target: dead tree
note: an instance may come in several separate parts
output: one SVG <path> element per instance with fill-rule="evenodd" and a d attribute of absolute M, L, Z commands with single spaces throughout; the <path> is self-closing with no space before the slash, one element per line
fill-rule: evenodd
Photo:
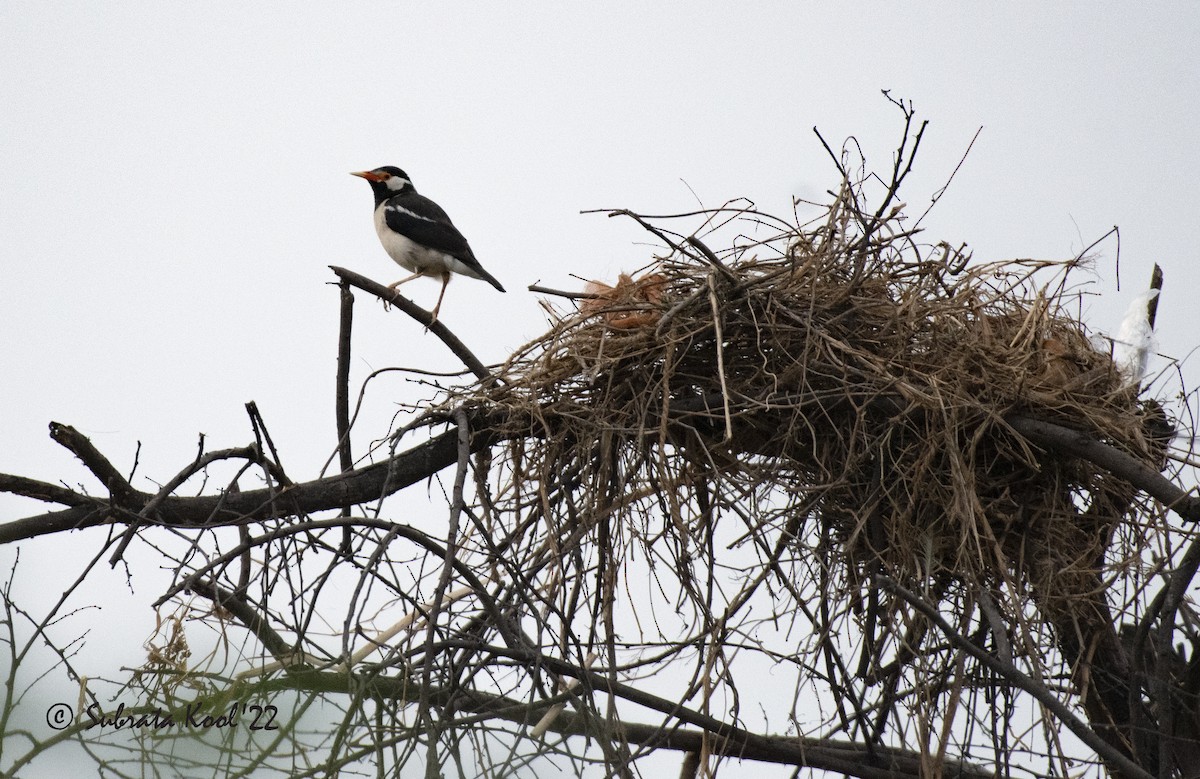
<path fill-rule="evenodd" d="M 341 473 L 298 482 L 283 470 L 261 417 L 250 407 L 253 441 L 241 449 L 204 452 L 154 493 L 140 490 L 71 426 L 52 424 L 50 433 L 97 477 L 99 494 L 3 474 L 0 488 L 62 507 L 0 525 L 5 545 L 90 527 L 114 564 L 136 543 L 152 545 L 174 569 L 174 583 L 156 603 L 177 616 L 126 685 L 143 712 L 208 717 L 288 702 L 282 727 L 269 733 L 189 731 L 228 770 L 312 776 L 357 770 L 387 776 L 417 764 L 430 776 L 518 775 L 529 764 L 573 774 L 635 776 L 650 754 L 678 753 L 686 776 L 711 775 L 730 761 L 756 761 L 859 777 L 998 776 L 1020 768 L 1047 775 L 1192 776 L 1198 771 L 1198 618 L 1187 597 L 1200 557 L 1191 529 L 1200 516 L 1200 500 L 1179 485 L 1189 472 L 1173 420 L 1095 344 L 1072 311 L 1071 271 L 1085 260 L 970 265 L 964 247 L 921 242 L 898 197 L 924 129 L 904 105 L 905 128 L 890 175 L 874 178 L 831 151 L 841 182 L 818 218 L 799 225 L 739 204 L 671 218 L 627 213 L 663 244 L 652 270 L 572 294 L 546 334 L 491 370 L 440 322 L 430 327 L 476 376 L 473 384 L 448 386 L 360 461 L 350 445 L 351 287 L 391 300 L 389 290 L 340 267 L 342 324 L 337 412 Z M 121 737 L 134 763 L 168 759 L 149 733 L 90 731 L 80 709 L 55 738 L 35 732 L 19 754 L 10 742 L 0 769 L 12 773 L 60 740 L 79 739 L 103 761 Z M 444 474 L 445 530 L 434 535 L 391 513 L 389 497 Z M 197 664 L 180 631 L 183 616 L 213 624 L 239 652 Z M 181 486 L 224 461 L 238 464 L 226 488 L 186 497 Z M 313 732 L 304 718 L 316 702 L 337 711 L 328 733 Z M 429 315 L 402 298 L 395 304 L 424 325 Z M 81 703 L 101 702 L 95 687 L 81 683 Z M 6 596 L 10 626 L 22 614 Z M 15 665 L 23 646 L 9 630 Z"/>

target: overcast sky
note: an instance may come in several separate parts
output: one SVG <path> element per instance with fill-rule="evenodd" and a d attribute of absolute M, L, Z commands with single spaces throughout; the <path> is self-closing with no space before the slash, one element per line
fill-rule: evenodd
<path fill-rule="evenodd" d="M 636 224 L 578 212 L 615 206 L 662 214 L 747 196 L 764 210 L 787 216 L 793 195 L 818 200 L 838 179 L 812 128 L 837 145 L 854 134 L 876 167 L 887 167 L 902 119 L 879 90 L 910 100 L 930 125 L 904 198 L 917 215 L 945 182 L 981 125 L 975 148 L 926 224 L 928 241 L 968 242 L 978 260 L 1071 257 L 1117 224 L 1121 232 L 1119 293 L 1115 241 L 1101 242 L 1085 319 L 1095 331 L 1111 333 L 1158 261 L 1167 275 L 1159 316 L 1161 351 L 1183 359 L 1200 341 L 1195 208 L 1200 199 L 1200 59 L 1195 53 L 1200 7 L 1184 2 L 1133 6 L 1091 3 L 929 4 L 675 3 L 648 10 L 645 3 L 433 5 L 293 3 L 61 3 L 0 1 L 0 331 L 0 471 L 100 488 L 46 433 L 51 420 L 75 425 L 126 472 L 141 441 L 138 488 L 152 490 L 193 457 L 199 432 L 213 449 L 251 442 L 243 403 L 257 400 L 293 479 L 313 478 L 333 449 L 337 295 L 327 264 L 343 265 L 387 284 L 407 275 L 385 256 L 372 229 L 370 187 L 346 173 L 393 163 L 447 210 L 508 294 L 467 278 L 452 283 L 441 318 L 486 361 L 497 361 L 544 330 L 545 317 L 527 284 L 580 287 L 570 274 L 602 280 L 645 264 L 652 252 Z M 457 370 L 456 362 L 414 322 L 357 295 L 354 381 L 386 365 Z M 397 399 L 420 398 L 421 390 L 391 378 L 372 391 L 361 441 L 383 433 Z M 42 510 L 40 504 L 0 496 L 0 521 Z M 413 282 L 404 291 L 428 309 L 437 297 L 435 282 Z M 52 539 L 26 549 L 35 559 L 64 541 Z"/>
<path fill-rule="evenodd" d="M 243 403 L 256 399 L 295 475 L 313 475 L 332 448 L 337 296 L 327 264 L 342 264 L 387 284 L 406 274 L 384 255 L 371 228 L 371 191 L 348 171 L 395 163 L 448 211 L 509 294 L 460 278 L 449 291 L 443 320 L 489 361 L 541 333 L 545 320 L 528 283 L 577 286 L 568 274 L 603 279 L 645 263 L 651 253 L 638 226 L 579 210 L 622 206 L 660 214 L 747 196 L 765 210 L 787 215 L 792 195 L 818 198 L 838 181 L 811 127 L 835 143 L 854 134 L 881 169 L 898 139 L 900 114 L 879 95 L 882 88 L 912 101 L 930 126 L 905 198 L 919 210 L 948 177 L 979 126 L 984 130 L 945 198 L 926 221 L 928 239 L 970 243 L 977 259 L 1068 257 L 1119 224 L 1122 292 L 1115 292 L 1116 243 L 1102 243 L 1088 325 L 1110 332 L 1156 260 L 1167 271 L 1160 323 L 1164 350 L 1181 357 L 1196 344 L 1194 207 L 1200 200 L 1200 159 L 1193 150 L 1200 113 L 1200 66 L 1193 45 L 1200 13 L 1193 4 L 1158 4 L 1129 15 L 1095 5 L 931 5 L 677 4 L 649 12 L 640 4 L 466 6 L 454 11 L 325 4 L 74 4 L 0 3 L 0 245 L 7 271 L 0 289 L 2 345 L 0 470 L 52 480 L 85 476 L 45 433 L 50 419 L 76 425 L 124 469 L 142 440 L 141 474 L 165 480 L 193 453 L 198 432 L 217 448 L 249 441 Z M 457 369 L 453 359 L 409 319 L 358 296 L 355 378 L 388 364 Z M 405 291 L 431 308 L 437 283 L 413 282 Z M 395 382 L 374 396 L 385 421 L 390 395 L 412 391 Z"/>

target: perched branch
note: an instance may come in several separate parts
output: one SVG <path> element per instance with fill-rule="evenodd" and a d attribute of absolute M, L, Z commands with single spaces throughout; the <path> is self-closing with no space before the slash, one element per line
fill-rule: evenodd
<path fill-rule="evenodd" d="M 396 306 L 436 335 L 464 364 L 480 381 L 486 384 L 494 380 L 491 371 L 440 321 L 434 322 L 431 314 L 392 290 L 352 271 L 336 266 L 329 266 L 344 282 L 376 296 L 388 303 Z"/>

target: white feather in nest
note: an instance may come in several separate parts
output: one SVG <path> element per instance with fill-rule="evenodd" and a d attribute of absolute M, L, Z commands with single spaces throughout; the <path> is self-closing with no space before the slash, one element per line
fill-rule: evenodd
<path fill-rule="evenodd" d="M 1149 360 L 1155 349 L 1154 332 L 1148 320 L 1148 305 L 1160 295 L 1158 289 L 1147 289 L 1132 300 L 1113 340 L 1113 357 L 1118 366 L 1127 377 L 1130 384 L 1140 384 L 1144 378 Z"/>

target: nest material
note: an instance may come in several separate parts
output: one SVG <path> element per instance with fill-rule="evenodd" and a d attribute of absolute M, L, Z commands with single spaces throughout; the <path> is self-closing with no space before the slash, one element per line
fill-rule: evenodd
<path fill-rule="evenodd" d="M 887 573 L 909 583 L 944 577 L 990 585 L 1019 581 L 1043 594 L 1043 606 L 1094 596 L 1098 567 L 1133 494 L 1084 461 L 1049 456 L 1024 442 L 1004 421 L 1007 414 L 1020 414 L 1075 428 L 1152 463 L 1135 390 L 1069 311 L 1078 296 L 1067 288 L 1068 272 L 1078 264 L 1022 261 L 958 268 L 952 252 L 920 250 L 906 234 L 856 236 L 836 204 L 817 229 L 796 229 L 754 250 L 771 260 L 732 250 L 724 258 L 681 245 L 658 265 L 648 283 L 625 278 L 614 288 L 594 287 L 597 297 L 511 359 L 486 400 L 507 409 L 518 479 L 560 484 L 568 473 L 592 485 L 571 511 L 610 511 L 630 495 L 654 494 L 678 534 L 713 511 L 705 504 L 708 485 L 719 481 L 741 497 L 771 493 L 790 507 L 772 519 L 797 541 L 815 518 L 820 551 L 841 567 L 852 590 L 862 585 L 866 571 Z"/>

